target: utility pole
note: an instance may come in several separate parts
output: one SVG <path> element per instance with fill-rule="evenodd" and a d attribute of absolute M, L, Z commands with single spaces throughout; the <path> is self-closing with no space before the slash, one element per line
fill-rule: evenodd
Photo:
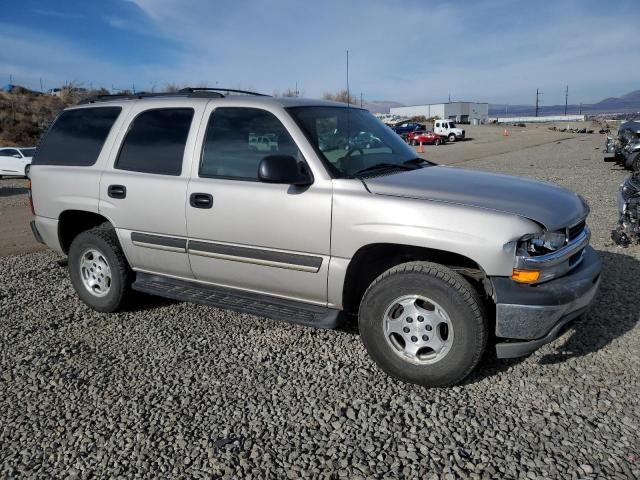
<path fill-rule="evenodd" d="M 448 103 L 452 102 L 451 101 L 451 97 L 449 92 L 448 97 Z"/>
<path fill-rule="evenodd" d="M 360 106 L 362 109 L 363 105 L 363 94 L 361 91 L 360 96 Z"/>
<path fill-rule="evenodd" d="M 40 90 L 43 94 L 44 92 L 42 77 L 40 77 Z"/>
<path fill-rule="evenodd" d="M 535 112 L 535 116 L 538 117 L 539 107 L 539 95 L 541 95 L 541 92 L 540 94 L 539 89 L 536 89 L 536 99 Z"/>
<path fill-rule="evenodd" d="M 565 99 L 565 106 L 564 113 L 565 117 L 567 115 L 568 97 L 568 85 L 566 86 Z"/>
<path fill-rule="evenodd" d="M 581 116 L 582 112 L 582 102 L 580 102 L 579 109 L 579 113 Z"/>
<path fill-rule="evenodd" d="M 295 97 L 297 98 L 299 95 L 298 87 L 298 83 L 296 80 L 295 85 Z"/>

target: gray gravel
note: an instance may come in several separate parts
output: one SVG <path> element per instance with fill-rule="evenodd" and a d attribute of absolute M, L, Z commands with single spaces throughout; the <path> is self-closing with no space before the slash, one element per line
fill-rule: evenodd
<path fill-rule="evenodd" d="M 607 238 L 615 219 L 614 190 L 625 174 L 601 162 L 600 137 L 578 138 L 465 164 L 474 167 L 535 176 L 570 186 L 591 202 L 595 247 L 602 252 L 605 266 L 602 289 L 591 312 L 575 329 L 525 360 L 497 361 L 490 353 L 464 386 L 428 390 L 389 379 L 373 365 L 354 330 L 321 331 L 205 307 L 140 297 L 135 310 L 113 315 L 94 313 L 77 300 L 66 273 L 49 252 L 0 259 L 0 477 L 81 478 L 145 477 L 150 478 L 317 478 L 640 478 L 639 385 L 640 360 L 638 314 L 640 267 L 640 247 L 618 250 Z"/>

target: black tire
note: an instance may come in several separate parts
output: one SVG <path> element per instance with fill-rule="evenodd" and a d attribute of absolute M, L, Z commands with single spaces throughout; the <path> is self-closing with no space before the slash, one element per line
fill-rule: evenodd
<path fill-rule="evenodd" d="M 404 381 L 429 387 L 439 387 L 452 385 L 461 381 L 476 367 L 484 352 L 487 343 L 488 331 L 486 315 L 483 305 L 474 289 L 462 276 L 443 266 L 428 262 L 411 262 L 398 265 L 386 271 L 371 284 L 365 293 L 360 306 L 358 323 L 362 340 L 368 352 L 381 369 L 393 377 Z M 448 313 L 454 334 L 449 351 L 440 360 L 430 364 L 415 364 L 401 357 L 393 348 L 384 333 L 384 314 L 389 305 L 393 305 L 394 300 L 404 295 L 423 295 L 438 303 Z"/>
<path fill-rule="evenodd" d="M 440 144 L 440 140 L 438 139 L 436 139 L 434 143 L 435 146 L 439 146 Z"/>
<path fill-rule="evenodd" d="M 631 154 L 627 156 L 624 156 L 621 163 L 624 168 L 628 170 L 631 170 L 633 165 L 634 155 Z"/>
<path fill-rule="evenodd" d="M 456 140 L 456 136 L 453 133 L 448 136 L 448 141 L 453 142 L 457 141 Z"/>
<path fill-rule="evenodd" d="M 630 164 L 631 170 L 633 170 L 633 172 L 636 172 L 640 171 L 640 153 L 636 153 L 636 154 L 632 156 Z"/>
<path fill-rule="evenodd" d="M 113 312 L 119 310 L 124 304 L 130 294 L 133 277 L 133 273 L 130 268 L 118 241 L 115 231 L 110 225 L 104 225 L 83 232 L 74 238 L 69 249 L 68 266 L 71 281 L 78 295 L 82 301 L 95 310 L 102 312 Z M 101 253 L 105 258 L 111 271 L 111 279 L 110 286 L 105 296 L 100 297 L 90 292 L 83 282 L 80 266 L 83 254 L 90 249 L 94 249 Z"/>
<path fill-rule="evenodd" d="M 24 171 L 26 179 L 27 178 L 29 178 L 30 166 L 31 165 L 26 165 L 25 167 L 25 171 Z"/>

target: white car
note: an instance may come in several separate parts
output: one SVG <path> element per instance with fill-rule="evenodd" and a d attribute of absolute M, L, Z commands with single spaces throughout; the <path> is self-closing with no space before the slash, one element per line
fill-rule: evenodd
<path fill-rule="evenodd" d="M 26 148 L 20 147 L 8 147 L 4 148 L 0 148 L 0 179 L 4 176 L 21 176 L 28 177 L 33 155 L 35 154 L 36 149 L 33 147 Z"/>
<path fill-rule="evenodd" d="M 457 127 L 452 120 L 436 120 L 434 124 L 434 133 L 442 136 L 447 138 L 449 142 L 454 142 L 465 138 L 465 130 Z"/>

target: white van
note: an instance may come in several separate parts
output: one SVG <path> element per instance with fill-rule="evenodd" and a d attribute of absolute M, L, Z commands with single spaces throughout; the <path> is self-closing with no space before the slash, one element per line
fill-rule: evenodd
<path fill-rule="evenodd" d="M 465 138 L 465 130 L 457 127 L 456 126 L 453 120 L 436 120 L 434 124 L 434 133 L 448 138 L 448 141 L 453 142 Z"/>

